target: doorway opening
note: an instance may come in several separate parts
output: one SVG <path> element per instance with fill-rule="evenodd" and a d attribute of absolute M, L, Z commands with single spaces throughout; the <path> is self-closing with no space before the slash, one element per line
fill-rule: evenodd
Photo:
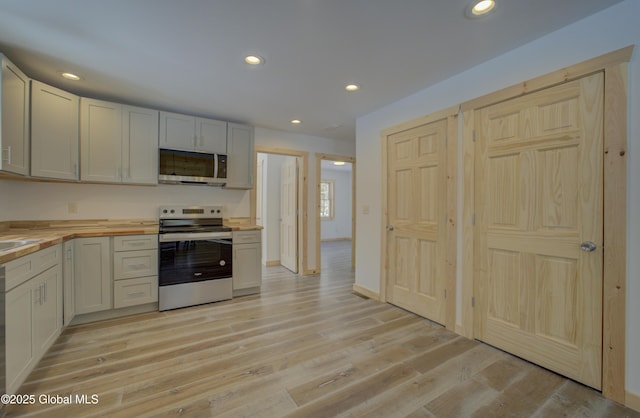
<path fill-rule="evenodd" d="M 304 186 L 305 179 L 302 174 L 306 165 L 306 153 L 290 150 L 273 150 L 256 148 L 256 186 L 252 193 L 252 218 L 254 215 L 256 224 L 263 227 L 262 246 L 262 265 L 267 266 L 282 266 L 294 273 L 303 273 L 306 265 L 306 256 L 303 245 L 306 233 L 302 216 L 306 209 Z"/>
<path fill-rule="evenodd" d="M 316 200 L 316 258 L 322 271 L 330 269 L 337 263 L 341 265 L 349 265 L 353 270 L 355 263 L 355 158 L 346 156 L 323 154 L 316 154 L 316 178 L 318 182 Z"/>

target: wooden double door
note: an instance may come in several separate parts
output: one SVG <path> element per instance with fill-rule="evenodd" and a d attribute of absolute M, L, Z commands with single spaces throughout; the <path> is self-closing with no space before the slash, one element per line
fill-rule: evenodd
<path fill-rule="evenodd" d="M 598 73 L 586 77 L 475 110 L 475 158 L 464 166 L 473 165 L 475 220 L 473 250 L 474 337 L 598 389 L 602 387 L 603 187 L 603 75 Z M 448 194 L 447 185 L 447 118 L 386 135 L 387 186 L 386 278 L 384 291 L 386 301 L 443 324 L 450 322 L 447 297 L 455 297 L 447 287 L 447 245 L 451 238 L 446 232 Z"/>

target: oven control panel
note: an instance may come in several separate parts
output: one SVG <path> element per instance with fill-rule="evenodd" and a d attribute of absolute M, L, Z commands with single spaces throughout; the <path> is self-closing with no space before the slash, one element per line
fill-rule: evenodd
<path fill-rule="evenodd" d="M 217 205 L 215 206 L 162 206 L 159 210 L 159 215 L 161 219 L 180 219 L 203 218 L 223 218 L 223 205 Z"/>

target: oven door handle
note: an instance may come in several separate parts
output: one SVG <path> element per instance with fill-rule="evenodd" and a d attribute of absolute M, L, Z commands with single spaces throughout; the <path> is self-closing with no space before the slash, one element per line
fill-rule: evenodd
<path fill-rule="evenodd" d="M 159 242 L 167 242 L 190 241 L 201 241 L 213 239 L 226 238 L 231 238 L 232 234 L 228 232 L 205 232 L 201 233 L 169 233 L 159 234 Z"/>

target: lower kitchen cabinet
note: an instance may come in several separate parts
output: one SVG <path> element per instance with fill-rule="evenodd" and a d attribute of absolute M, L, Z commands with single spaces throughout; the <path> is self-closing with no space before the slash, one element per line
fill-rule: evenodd
<path fill-rule="evenodd" d="M 29 255 L 6 264 L 8 291 L 5 296 L 6 368 L 6 393 L 14 393 L 60 334 L 62 327 L 62 267 L 59 255 L 62 246 L 58 245 Z M 23 272 L 32 266 L 33 277 L 25 279 Z M 51 257 L 45 266 L 38 263 L 43 260 L 42 255 Z"/>
<path fill-rule="evenodd" d="M 262 248 L 261 241 L 261 230 L 253 230 L 251 231 L 233 231 L 233 288 L 234 296 L 240 296 L 259 292 L 262 280 L 261 257 Z"/>
<path fill-rule="evenodd" d="M 113 288 L 112 283 L 111 247 L 109 237 L 97 237 L 95 238 L 78 238 L 74 240 L 74 275 L 75 309 L 77 315 L 112 309 L 113 304 L 112 299 Z"/>
<path fill-rule="evenodd" d="M 114 251 L 113 255 L 114 265 L 114 308 L 121 308 L 149 303 L 158 302 L 158 243 L 156 235 L 133 235 L 131 236 L 120 236 L 114 237 Z"/>

